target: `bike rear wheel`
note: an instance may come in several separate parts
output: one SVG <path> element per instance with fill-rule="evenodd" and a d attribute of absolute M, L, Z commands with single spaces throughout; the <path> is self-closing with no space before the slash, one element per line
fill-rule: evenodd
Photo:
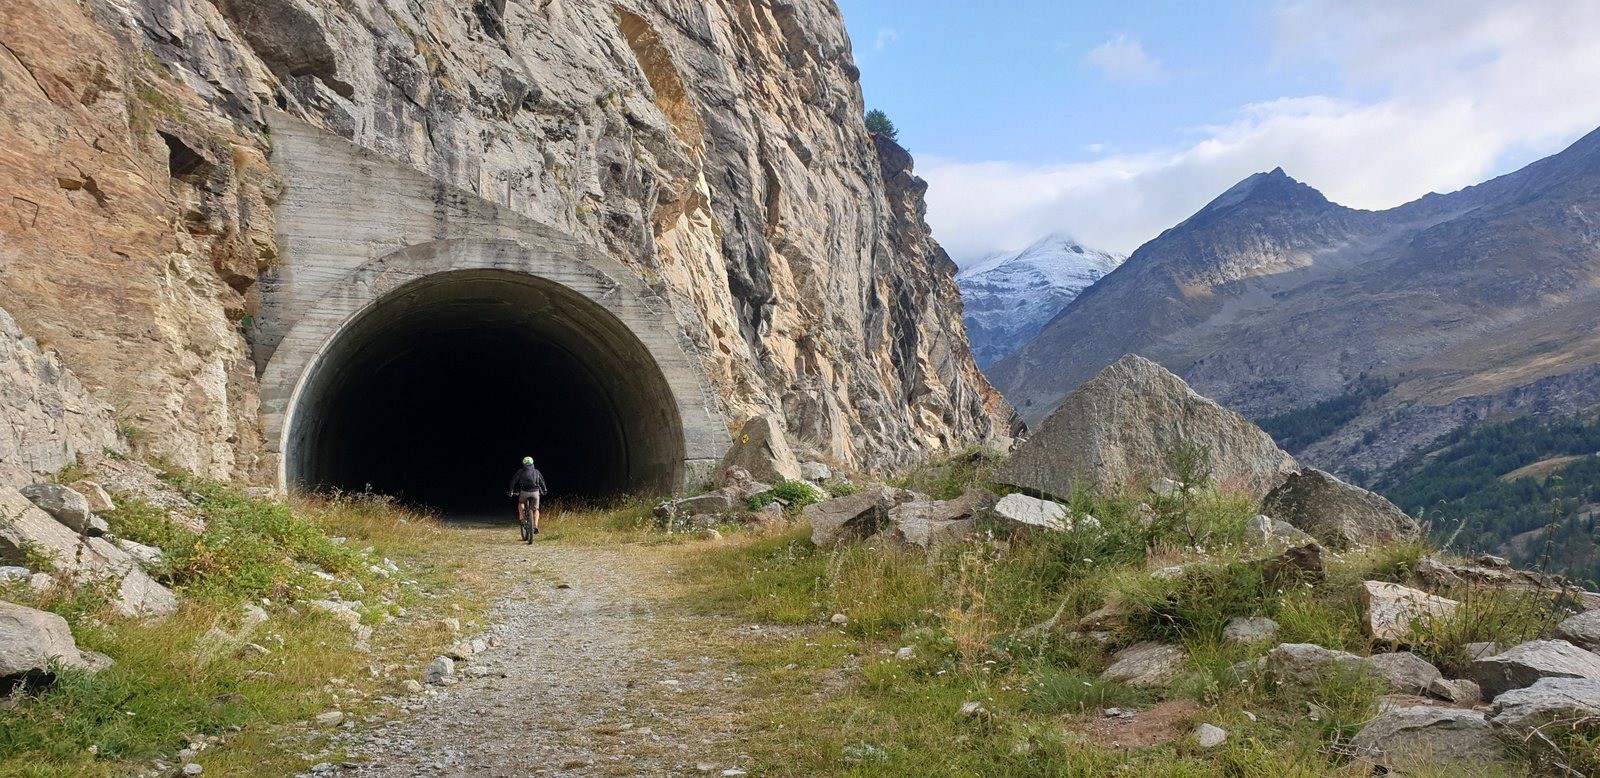
<path fill-rule="evenodd" d="M 523 542 L 531 544 L 532 540 L 532 522 L 525 506 L 519 506 L 519 520 L 521 539 Z"/>

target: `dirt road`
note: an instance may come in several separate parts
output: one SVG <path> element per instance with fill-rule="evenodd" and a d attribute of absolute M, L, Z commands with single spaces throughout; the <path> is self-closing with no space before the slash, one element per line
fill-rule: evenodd
<path fill-rule="evenodd" d="M 454 529 L 471 535 L 483 569 L 506 575 L 509 594 L 498 601 L 488 615 L 489 627 L 482 634 L 463 633 L 463 638 L 496 636 L 499 644 L 458 667 L 456 684 L 432 687 L 413 702 L 422 708 L 357 736 L 349 749 L 360 764 L 355 774 L 375 776 L 471 776 L 740 774 L 734 732 L 738 719 L 738 678 L 730 667 L 695 652 L 696 636 L 726 627 L 684 611 L 671 567 L 681 552 L 666 546 L 592 545 L 543 534 L 532 547 L 512 542 L 514 529 Z"/>

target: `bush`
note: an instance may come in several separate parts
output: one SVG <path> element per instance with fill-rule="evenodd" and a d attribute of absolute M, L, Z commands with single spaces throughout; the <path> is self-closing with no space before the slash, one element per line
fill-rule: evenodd
<path fill-rule="evenodd" d="M 898 141 L 898 131 L 893 123 L 881 109 L 871 109 L 865 115 L 865 123 L 869 132 L 883 136 L 893 141 Z"/>
<path fill-rule="evenodd" d="M 782 501 L 789 510 L 798 510 L 808 505 L 820 502 L 827 498 L 827 494 L 808 482 L 800 480 L 784 480 L 776 484 L 770 489 L 751 496 L 747 500 L 748 507 L 752 510 L 759 510 L 776 501 Z"/>

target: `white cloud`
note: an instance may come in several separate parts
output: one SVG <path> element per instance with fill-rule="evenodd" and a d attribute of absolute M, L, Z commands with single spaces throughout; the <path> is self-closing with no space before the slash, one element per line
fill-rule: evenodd
<path fill-rule="evenodd" d="M 1510 2 L 1305 0 L 1283 6 L 1275 15 L 1274 42 L 1280 62 L 1327 62 L 1361 99 L 1319 95 L 1289 97 L 1240 107 L 1229 122 L 1194 129 L 1197 140 L 1182 146 L 1135 153 L 1111 153 L 1091 161 L 1046 165 L 925 158 L 919 172 L 930 181 L 929 216 L 938 237 L 960 261 L 998 249 L 1022 247 L 1044 233 L 1065 229 L 1089 245 L 1127 251 L 1182 220 L 1241 177 L 1278 166 L 1337 201 L 1354 207 L 1387 208 L 1431 191 L 1449 191 L 1481 181 L 1509 159 L 1549 153 L 1600 124 L 1600 101 L 1588 99 L 1600 72 L 1600 4 L 1537 0 Z"/>
<path fill-rule="evenodd" d="M 898 41 L 899 37 L 898 31 L 893 28 L 885 27 L 878 30 L 874 41 L 873 48 L 876 51 L 883 51 L 890 45 Z"/>
<path fill-rule="evenodd" d="M 1083 64 L 1099 71 L 1104 78 L 1119 83 L 1141 84 L 1159 82 L 1165 76 L 1160 61 L 1149 56 L 1138 39 L 1129 39 L 1121 34 L 1092 49 L 1084 58 Z"/>

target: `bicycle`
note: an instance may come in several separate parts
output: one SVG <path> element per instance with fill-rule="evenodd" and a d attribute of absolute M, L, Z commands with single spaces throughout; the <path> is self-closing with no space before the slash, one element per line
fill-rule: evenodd
<path fill-rule="evenodd" d="M 537 527 L 534 523 L 534 514 L 537 509 L 534 500 L 523 498 L 519 495 L 515 495 L 517 502 L 518 521 L 520 529 L 521 540 L 530 546 L 533 541 L 533 535 L 537 533 Z"/>

